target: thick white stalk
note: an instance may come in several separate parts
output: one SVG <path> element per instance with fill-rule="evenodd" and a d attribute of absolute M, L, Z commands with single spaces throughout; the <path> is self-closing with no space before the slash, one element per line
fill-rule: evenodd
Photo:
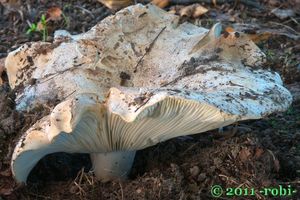
<path fill-rule="evenodd" d="M 131 169 L 134 159 L 136 151 L 116 151 L 118 152 L 100 153 L 91 153 L 90 155 L 93 166 L 93 171 L 98 179 L 99 179 L 104 182 L 115 179 L 126 179 Z"/>

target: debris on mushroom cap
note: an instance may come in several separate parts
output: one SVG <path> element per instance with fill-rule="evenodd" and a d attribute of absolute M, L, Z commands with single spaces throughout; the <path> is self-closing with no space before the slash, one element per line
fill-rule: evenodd
<path fill-rule="evenodd" d="M 55 97 L 63 101 L 55 107 L 50 116 L 42 121 L 37 122 L 36 126 L 42 127 L 38 133 L 31 128 L 23 138 L 25 146 L 18 144 L 14 152 L 12 166 L 16 179 L 21 182 L 25 182 L 29 172 L 40 158 L 49 153 L 57 151 L 91 153 L 97 177 L 104 178 L 119 177 L 124 171 L 126 175 L 131 166 L 135 151 L 178 136 L 194 134 L 224 126 L 240 120 L 261 118 L 273 112 L 286 110 L 291 103 L 292 97 L 288 90 L 283 87 L 280 77 L 277 73 L 262 68 L 265 56 L 254 43 L 245 36 L 237 32 L 221 34 L 221 24 L 216 24 L 210 31 L 188 23 L 178 24 L 178 17 L 152 6 L 135 5 L 122 10 L 115 15 L 107 18 L 94 27 L 89 32 L 76 36 L 64 35 L 62 40 L 43 54 L 38 51 L 51 43 L 35 43 L 25 46 L 9 54 L 6 65 L 10 83 L 12 87 L 22 84 L 26 87 L 18 96 L 18 109 L 26 109 Z M 110 163 L 110 158 L 118 159 L 125 155 L 129 158 L 124 167 Z M 107 170 L 96 164 L 100 163 L 98 159 L 102 159 L 111 169 Z M 22 169 L 22 162 L 31 156 L 37 156 Z M 31 144 L 38 144 L 38 138 L 31 135 L 42 135 L 42 144 L 39 148 Z M 37 80 L 34 85 L 28 84 L 28 80 L 33 78 Z"/>

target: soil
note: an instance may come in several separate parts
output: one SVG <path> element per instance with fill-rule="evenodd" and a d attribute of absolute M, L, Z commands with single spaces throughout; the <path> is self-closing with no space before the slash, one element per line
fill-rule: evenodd
<path fill-rule="evenodd" d="M 191 136 L 176 138 L 137 152 L 130 178 L 125 181 L 114 181 L 106 183 L 98 182 L 90 172 L 91 164 L 88 154 L 75 154 L 57 153 L 49 155 L 42 159 L 31 172 L 26 186 L 17 184 L 13 179 L 10 169 L 10 162 L 12 151 L 19 137 L 36 121 L 49 113 L 55 104 L 42 105 L 30 112 L 16 112 L 14 103 L 15 93 L 9 86 L 4 72 L 2 76 L 4 83 L 0 88 L 0 199 L 134 199 L 138 200 L 145 199 L 215 199 L 210 192 L 213 185 L 219 185 L 225 188 L 255 188 L 253 196 L 239 197 L 229 197 L 224 194 L 220 199 L 300 199 L 300 68 L 300 47 L 298 41 L 289 36 L 290 32 L 285 35 L 275 33 L 265 38 L 259 38 L 258 46 L 267 54 L 268 62 L 266 66 L 278 72 L 286 85 L 296 96 L 292 105 L 286 112 L 274 114 L 263 119 L 240 122 L 224 128 L 223 132 L 215 130 Z M 65 29 L 74 34 L 86 31 L 112 12 L 96 1 L 88 0 L 81 0 L 51 1 L 41 0 L 37 1 L 29 0 L 13 4 L 7 4 L 5 0 L 0 3 L 0 58 L 6 57 L 8 52 L 18 47 L 24 42 L 42 40 L 41 33 L 26 35 L 28 27 L 27 20 L 31 22 L 38 22 L 41 16 L 49 8 L 56 6 L 60 7 L 67 19 L 53 21 L 49 26 L 48 41 L 52 41 L 53 31 L 59 29 Z M 259 12 L 255 6 L 241 3 L 220 3 L 216 6 L 209 4 L 203 4 L 210 12 L 196 19 L 192 17 L 183 17 L 181 21 L 189 21 L 209 28 L 215 21 L 221 21 L 228 27 L 233 23 L 253 23 L 271 28 L 270 21 L 292 29 L 294 35 L 300 32 L 299 10 L 295 10 L 297 1 L 287 1 L 274 0 L 270 1 L 260 1 L 260 6 L 263 12 Z M 286 188 L 290 187 L 299 191 L 287 198 L 262 195 L 258 190 L 267 187 L 279 187 L 279 184 Z M 295 16 L 285 19 L 279 19 L 270 11 L 279 7 L 283 9 L 291 9 L 295 12 Z M 164 9 L 178 12 L 186 6 L 172 5 Z M 259 30 L 247 30 L 252 33 Z"/>

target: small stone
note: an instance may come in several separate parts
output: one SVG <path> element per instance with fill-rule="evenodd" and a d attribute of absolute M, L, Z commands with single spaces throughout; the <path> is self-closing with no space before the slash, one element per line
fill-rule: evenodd
<path fill-rule="evenodd" d="M 209 168 L 208 171 L 210 173 L 211 173 L 215 172 L 216 168 L 217 167 L 213 166 Z"/>
<path fill-rule="evenodd" d="M 200 175 L 199 173 L 198 180 L 200 182 L 201 182 L 205 180 L 206 178 L 206 173 L 201 173 Z"/>
<path fill-rule="evenodd" d="M 47 36 L 46 41 L 48 42 L 52 42 L 53 41 L 53 37 L 51 36 Z"/>
<path fill-rule="evenodd" d="M 195 167 L 190 168 L 190 172 L 192 176 L 192 177 L 196 177 L 200 172 L 200 170 L 198 166 L 193 166 Z"/>

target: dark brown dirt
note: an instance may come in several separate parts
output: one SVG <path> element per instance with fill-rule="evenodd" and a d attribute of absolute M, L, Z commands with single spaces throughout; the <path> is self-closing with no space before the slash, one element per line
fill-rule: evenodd
<path fill-rule="evenodd" d="M 77 34 L 85 32 L 105 17 L 111 14 L 110 10 L 102 6 L 97 1 L 89 0 L 70 0 L 66 1 L 28 0 L 3 0 L 0 2 L 20 2 L 12 5 L 5 3 L 0 4 L 0 54 L 0 58 L 5 57 L 7 53 L 18 47 L 25 42 L 42 40 L 42 34 L 36 32 L 30 35 L 25 34 L 29 27 L 27 20 L 31 23 L 39 23 L 42 14 L 46 14 L 48 9 L 54 7 L 60 7 L 66 17 L 56 21 L 50 21 L 48 24 L 48 41 L 52 41 L 53 31 L 60 29 L 68 30 L 72 34 Z"/>
<path fill-rule="evenodd" d="M 216 199 L 211 196 L 211 187 L 216 184 L 226 188 L 232 187 L 255 188 L 255 192 L 253 196 L 233 198 L 223 195 L 221 199 L 277 199 L 271 196 L 265 197 L 257 191 L 265 187 L 276 187 L 280 184 L 287 188 L 289 184 L 293 188 L 298 190 L 297 194 L 286 199 L 300 199 L 300 98 L 285 112 L 272 115 L 261 120 L 247 121 L 226 127 L 223 134 L 215 130 L 193 136 L 177 138 L 137 152 L 130 179 L 126 181 L 116 181 L 108 183 L 101 183 L 96 181 L 93 175 L 88 172 L 91 167 L 89 156 L 85 154 L 74 154 L 58 153 L 47 156 L 39 162 L 29 176 L 29 182 L 27 186 L 17 185 L 13 179 L 10 170 L 10 160 L 12 151 L 17 140 L 34 122 L 50 112 L 52 105 L 41 106 L 30 113 L 18 113 L 14 108 L 14 92 L 9 87 L 4 73 L 5 84 L 0 87 L 0 199 L 120 199 L 124 200 L 131 199 Z M 59 6 L 68 19 L 68 24 L 64 20 L 53 22 L 49 26 L 49 41 L 52 41 L 53 31 L 59 29 L 66 29 L 73 34 L 86 31 L 111 12 L 96 1 L 89 0 L 47 1 L 43 0 L 35 1 L 22 1 L 21 5 L 8 9 L 7 4 L 0 5 L 0 58 L 23 43 L 29 41 L 42 40 L 41 34 L 36 33 L 30 36 L 25 34 L 28 27 L 26 20 L 37 22 L 43 13 L 53 6 Z M 267 24 L 271 21 L 290 27 L 299 33 L 299 11 L 295 10 L 295 1 L 284 1 L 274 0 L 261 2 L 264 10 L 260 11 L 253 7 L 240 3 L 222 3 L 215 7 L 209 4 L 203 5 L 211 10 L 199 19 L 187 18 L 183 19 L 208 27 L 220 19 L 226 27 L 236 22 L 245 23 Z M 267 39 L 262 40 L 257 44 L 266 53 L 268 60 L 268 67 L 280 73 L 286 84 L 292 84 L 296 91 L 300 91 L 300 63 L 299 42 L 288 37 L 274 34 Z M 283 20 L 277 19 L 270 11 L 276 7 L 293 9 L 296 13 L 295 17 Z M 167 10 L 179 10 L 180 6 L 171 6 Z M 259 30 L 247 30 L 253 34 Z M 24 15 L 22 20 L 19 10 Z"/>

